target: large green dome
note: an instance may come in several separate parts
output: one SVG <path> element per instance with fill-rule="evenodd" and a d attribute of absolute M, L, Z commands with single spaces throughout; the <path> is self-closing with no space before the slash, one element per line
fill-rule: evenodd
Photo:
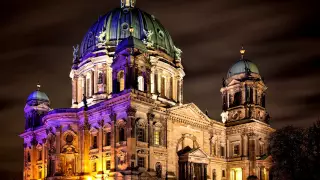
<path fill-rule="evenodd" d="M 86 34 L 81 44 L 80 51 L 80 60 L 85 59 L 85 57 L 93 52 L 98 49 L 98 44 L 103 43 L 108 46 L 116 46 L 124 39 L 130 36 L 130 28 L 132 27 L 133 31 L 132 36 L 144 42 L 149 42 L 149 48 L 163 51 L 170 56 L 174 58 L 175 52 L 174 44 L 168 32 L 164 27 L 154 16 L 147 13 L 137 8 L 116 8 L 105 15 L 100 17 L 97 22 L 94 23 Z"/>
<path fill-rule="evenodd" d="M 227 76 L 228 78 L 235 75 L 248 72 L 253 73 L 259 74 L 259 71 L 256 65 L 250 61 L 245 59 L 241 59 L 235 63 L 229 70 Z"/>

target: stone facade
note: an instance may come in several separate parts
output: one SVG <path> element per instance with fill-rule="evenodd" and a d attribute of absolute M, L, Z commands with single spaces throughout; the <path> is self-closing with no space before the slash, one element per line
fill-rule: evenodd
<path fill-rule="evenodd" d="M 72 86 L 72 108 L 56 109 L 51 109 L 49 100 L 45 94 L 38 89 L 29 96 L 25 109 L 26 125 L 25 132 L 20 135 L 24 140 L 24 180 L 46 179 L 50 180 L 63 179 L 178 179 L 203 180 L 207 179 L 222 180 L 244 180 L 249 175 L 257 175 L 262 180 L 268 180 L 268 175 L 271 162 L 267 151 L 268 135 L 275 130 L 269 126 L 269 116 L 265 108 L 265 94 L 266 88 L 261 77 L 253 67 L 247 65 L 247 61 L 243 57 L 231 69 L 221 89 L 223 105 L 222 121 L 211 119 L 193 103 L 183 104 L 183 82 L 184 72 L 181 62 L 181 50 L 175 47 L 170 47 L 175 51 L 173 56 L 153 44 L 151 30 L 145 29 L 147 39 L 139 39 L 134 35 L 136 30 L 131 26 L 128 31 L 129 35 L 116 45 L 109 44 L 100 36 L 95 48 L 88 54 L 80 56 L 78 51 L 79 47 L 75 47 L 74 62 L 70 75 Z M 129 11 L 134 9 L 135 1 L 121 1 L 122 11 Z"/>

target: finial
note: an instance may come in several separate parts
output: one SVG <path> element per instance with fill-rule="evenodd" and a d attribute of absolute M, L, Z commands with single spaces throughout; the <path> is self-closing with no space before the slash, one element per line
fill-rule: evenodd
<path fill-rule="evenodd" d="M 136 1 L 137 0 L 121 0 L 121 8 L 134 8 Z"/>
<path fill-rule="evenodd" d="M 243 44 L 241 50 L 240 48 L 241 59 L 245 58 L 244 57 L 244 55 L 246 51 L 243 46 Z"/>
<path fill-rule="evenodd" d="M 131 25 L 129 31 L 131 33 L 135 32 L 134 31 L 134 29 Z"/>
<path fill-rule="evenodd" d="M 41 86 L 39 82 L 37 84 L 37 90 L 40 91 Z"/>

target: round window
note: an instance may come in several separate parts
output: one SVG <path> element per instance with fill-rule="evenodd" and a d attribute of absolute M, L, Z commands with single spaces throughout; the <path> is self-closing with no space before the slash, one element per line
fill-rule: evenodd
<path fill-rule="evenodd" d="M 164 37 L 164 32 L 162 30 L 158 29 L 157 28 L 158 35 L 162 40 Z"/>
<path fill-rule="evenodd" d="M 122 30 L 126 30 L 125 31 L 129 29 L 129 25 L 126 23 L 124 23 L 120 26 L 122 26 Z"/>
<path fill-rule="evenodd" d="M 67 135 L 66 138 L 66 142 L 68 143 L 72 143 L 73 141 L 73 136 L 71 135 Z"/>

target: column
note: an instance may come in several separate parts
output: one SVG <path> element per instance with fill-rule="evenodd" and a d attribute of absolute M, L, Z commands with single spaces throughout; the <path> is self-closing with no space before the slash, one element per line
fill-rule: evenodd
<path fill-rule="evenodd" d="M 106 67 L 107 65 L 105 76 L 106 74 L 106 91 L 109 96 L 111 94 L 113 89 L 111 88 L 113 88 L 112 83 L 112 73 L 113 71 L 111 67 L 110 68 L 111 64 L 107 64 Z"/>
<path fill-rule="evenodd" d="M 155 94 L 159 94 L 159 76 L 158 71 L 155 71 L 154 78 L 154 92 Z"/>
<path fill-rule="evenodd" d="M 226 142 L 226 158 L 229 158 L 230 156 L 230 144 L 228 139 Z"/>
<path fill-rule="evenodd" d="M 246 98 L 246 93 L 245 88 L 241 88 L 241 95 L 242 101 L 241 99 L 241 104 L 245 104 Z"/>
<path fill-rule="evenodd" d="M 182 104 L 183 102 L 183 80 L 180 76 L 179 78 L 178 83 L 178 93 L 179 91 L 178 96 L 178 103 Z"/>
<path fill-rule="evenodd" d="M 256 142 L 255 144 L 256 139 L 254 135 L 250 135 L 252 136 L 249 136 L 249 171 L 250 175 L 255 175 L 256 171 L 255 172 L 256 164 L 255 160 L 256 160 L 255 146 Z"/>
<path fill-rule="evenodd" d="M 151 93 L 154 94 L 155 92 L 155 68 L 153 67 L 151 68 L 150 79 L 151 89 Z"/>
<path fill-rule="evenodd" d="M 113 171 L 117 170 L 116 169 L 116 132 L 117 134 L 116 128 L 117 130 L 116 123 L 116 114 L 114 113 L 112 113 L 108 116 L 110 116 L 111 122 L 111 133 L 112 131 L 111 136 L 111 165 L 110 169 Z"/>
<path fill-rule="evenodd" d="M 78 89 L 77 85 L 78 79 L 79 78 L 75 77 L 72 79 L 72 104 L 79 102 L 78 101 L 77 96 L 78 98 L 77 93 Z"/>
<path fill-rule="evenodd" d="M 36 166 L 37 162 L 37 151 L 36 147 L 38 143 L 36 139 L 36 137 L 35 135 L 31 141 L 31 149 L 30 153 L 31 161 L 31 174 L 30 172 L 31 176 L 30 179 L 33 180 L 33 179 L 37 179 L 37 164 Z"/>
<path fill-rule="evenodd" d="M 94 66 L 94 69 L 93 74 L 94 72 L 93 81 L 93 94 L 97 94 L 98 92 L 98 77 L 99 75 L 98 66 Z"/>
<path fill-rule="evenodd" d="M 100 126 L 98 134 L 98 148 L 100 159 L 100 163 L 98 163 L 98 165 L 101 164 L 99 168 L 98 166 L 97 169 L 100 169 L 100 171 L 104 172 L 103 166 L 104 168 L 103 153 L 103 142 L 104 138 L 102 137 L 104 137 L 103 132 L 103 125 L 104 123 L 102 119 L 99 123 Z M 99 170 L 98 171 L 99 173 Z"/>
<path fill-rule="evenodd" d="M 83 79 L 84 78 L 80 77 L 78 78 L 77 79 L 77 99 L 78 103 L 82 102 L 82 98 L 83 94 L 82 90 L 83 88 L 82 89 L 83 85 L 83 81 L 82 83 Z"/>
<path fill-rule="evenodd" d="M 161 87 L 162 89 L 161 85 L 162 77 L 162 72 L 158 70 L 157 75 L 157 90 L 158 94 L 161 94 Z"/>
<path fill-rule="evenodd" d="M 46 177 L 46 163 L 45 165 L 46 158 L 45 153 L 46 155 L 46 149 L 45 142 L 43 142 L 42 149 L 42 178 Z"/>

